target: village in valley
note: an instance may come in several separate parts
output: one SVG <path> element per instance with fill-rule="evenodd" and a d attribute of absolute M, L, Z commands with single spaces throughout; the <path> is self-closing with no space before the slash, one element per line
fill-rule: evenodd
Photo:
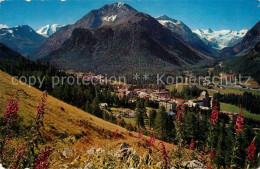
<path fill-rule="evenodd" d="M 217 100 L 212 96 L 217 93 L 222 95 L 224 94 L 228 94 L 230 89 L 233 93 L 234 91 L 238 93 L 244 91 L 248 91 L 259 92 L 259 87 L 252 85 L 245 85 L 238 83 L 235 74 L 231 74 L 221 73 L 219 83 L 213 83 L 204 78 L 201 77 L 199 81 L 198 80 L 190 84 L 186 78 L 185 83 L 177 83 L 177 84 L 160 87 L 157 85 L 149 85 L 145 87 L 141 87 L 137 85 L 123 83 L 107 79 L 107 77 L 100 75 L 96 75 L 90 72 L 86 73 L 80 72 L 76 72 L 71 70 L 65 73 L 70 74 L 87 81 L 91 82 L 95 84 L 101 84 L 112 85 L 113 89 L 112 93 L 118 96 L 119 99 L 128 98 L 128 102 L 133 103 L 139 98 L 152 102 L 158 105 L 157 107 L 164 107 L 168 116 L 173 120 L 174 120 L 177 110 L 178 105 L 185 105 L 191 108 L 196 108 L 201 111 L 201 110 L 208 111 L 212 110 Z M 109 103 L 99 103 L 99 108 L 115 118 L 123 119 L 127 122 L 134 124 L 136 124 L 136 109 L 132 109 L 123 107 L 112 107 L 107 104 Z M 199 91 L 201 93 L 194 94 L 197 96 L 189 96 L 185 98 L 172 95 L 173 89 L 180 92 L 184 88 L 188 89 L 193 88 Z M 230 111 L 229 107 L 226 108 L 226 103 L 218 103 L 218 106 L 225 105 L 225 108 L 220 109 L 219 113 L 226 114 L 231 119 L 238 115 L 238 111 Z M 149 118 L 149 111 L 150 107 L 146 107 L 146 117 Z M 192 74 L 185 70 L 186 77 L 192 76 Z"/>

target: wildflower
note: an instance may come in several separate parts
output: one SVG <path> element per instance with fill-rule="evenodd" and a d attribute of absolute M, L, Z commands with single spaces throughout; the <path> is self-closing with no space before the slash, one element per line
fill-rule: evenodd
<path fill-rule="evenodd" d="M 210 156 L 213 160 L 215 157 L 215 153 L 213 149 L 211 149 L 210 152 Z"/>
<path fill-rule="evenodd" d="M 193 150 L 194 148 L 194 142 L 192 137 L 190 144 L 190 149 Z"/>
<path fill-rule="evenodd" d="M 118 134 L 119 130 L 117 129 L 114 133 L 113 139 L 114 138 L 116 138 Z"/>
<path fill-rule="evenodd" d="M 147 142 L 147 143 L 149 147 L 153 146 L 156 139 L 155 140 L 155 135 L 153 134 Z"/>
<path fill-rule="evenodd" d="M 41 101 L 39 105 L 37 105 L 37 109 L 35 118 L 37 122 L 41 124 L 43 126 L 42 120 L 44 117 L 45 110 L 47 98 L 47 94 L 46 92 L 42 95 L 41 100 Z"/>
<path fill-rule="evenodd" d="M 207 165 L 206 168 L 207 169 L 212 169 L 211 165 Z"/>
<path fill-rule="evenodd" d="M 137 138 L 140 139 L 141 139 L 142 135 L 141 131 L 140 133 L 139 131 Z"/>
<path fill-rule="evenodd" d="M 7 124 L 10 126 L 14 125 L 15 123 L 16 125 L 16 121 L 18 117 L 17 114 L 18 112 L 19 102 L 12 99 L 11 99 L 8 104 L 6 110 L 4 117 L 3 125 L 4 123 L 4 125 Z"/>
<path fill-rule="evenodd" d="M 163 168 L 169 168 L 167 167 L 168 165 L 168 161 L 167 160 L 168 158 L 165 146 L 163 142 L 160 142 L 160 143 L 162 146 L 161 151 L 163 158 Z"/>
<path fill-rule="evenodd" d="M 244 125 L 243 127 L 244 121 L 244 120 L 242 116 L 241 117 L 242 111 L 240 107 L 240 111 L 239 115 L 236 120 L 236 125 L 235 123 L 234 128 L 237 134 L 244 132 L 243 131 L 243 129 Z"/>
<path fill-rule="evenodd" d="M 19 160 L 24 156 L 25 152 L 24 147 L 20 147 L 17 151 L 16 149 L 16 155 L 13 155 L 13 158 L 17 160 Z"/>
<path fill-rule="evenodd" d="M 247 151 L 247 155 L 246 158 L 250 160 L 250 161 L 254 163 L 255 161 L 256 148 L 255 144 L 255 140 L 253 140 L 249 146 Z"/>
<path fill-rule="evenodd" d="M 22 162 L 23 156 L 24 158 L 25 151 L 25 147 L 19 147 L 15 152 L 14 156 L 13 154 L 13 159 L 14 159 L 12 163 L 9 168 L 12 169 L 16 169 L 20 168 L 20 166 Z"/>
<path fill-rule="evenodd" d="M 35 160 L 35 168 L 38 169 L 48 169 L 50 165 L 50 162 L 49 164 L 48 159 L 50 156 L 52 151 L 51 148 L 46 148 Z"/>
<path fill-rule="evenodd" d="M 212 111 L 211 117 L 209 121 L 211 126 L 215 125 L 218 121 L 218 112 L 219 114 L 218 109 L 218 105 L 217 107 L 218 102 L 216 101 L 215 105 Z"/>

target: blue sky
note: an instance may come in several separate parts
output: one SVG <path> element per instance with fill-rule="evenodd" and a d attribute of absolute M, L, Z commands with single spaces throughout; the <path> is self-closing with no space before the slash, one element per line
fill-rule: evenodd
<path fill-rule="evenodd" d="M 240 30 L 244 28 L 250 28 L 260 20 L 260 0 L 121 0 L 139 11 L 147 13 L 154 17 L 156 17 L 165 14 L 175 19 L 182 21 L 192 29 L 205 28 L 203 29 L 210 28 L 214 30 L 230 29 L 233 30 Z M 11 27 L 21 24 L 26 24 L 36 29 L 45 25 L 54 23 L 63 24 L 72 24 L 93 9 L 97 9 L 106 4 L 117 2 L 113 0 L 63 0 L 65 1 L 57 0 L 27 0 L 31 2 L 26 2 L 26 0 L 0 0 L 0 24 L 5 24 Z"/>

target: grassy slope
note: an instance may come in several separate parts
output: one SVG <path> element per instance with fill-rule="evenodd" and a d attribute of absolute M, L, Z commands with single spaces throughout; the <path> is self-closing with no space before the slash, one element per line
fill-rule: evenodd
<path fill-rule="evenodd" d="M 57 137 L 63 133 L 68 133 L 69 137 L 65 138 L 65 142 L 64 143 L 60 141 L 56 148 L 60 151 L 65 147 L 69 147 L 75 149 L 75 156 L 79 153 L 92 147 L 103 147 L 106 145 L 115 146 L 123 142 L 129 143 L 132 147 L 136 147 L 137 143 L 137 138 L 136 140 L 137 133 L 128 131 L 121 127 L 98 118 L 87 113 L 77 108 L 63 102 L 51 96 L 48 96 L 47 103 L 46 113 L 44 121 L 45 125 L 45 133 L 53 140 L 57 140 Z M 34 88 L 27 85 L 12 85 L 12 77 L 4 72 L 0 71 L 0 116 L 2 116 L 9 99 L 11 99 L 15 92 L 20 89 L 24 90 L 28 96 L 20 92 L 19 95 L 19 101 L 20 103 L 18 112 L 20 116 L 24 118 L 23 124 L 28 125 L 28 120 L 33 120 L 36 110 L 36 106 L 38 103 L 42 94 L 42 92 Z M 112 142 L 110 138 L 113 134 L 113 132 L 118 129 L 119 131 L 119 137 Z M 78 140 L 74 138 L 76 134 L 80 134 L 82 132 L 88 133 Z M 139 146 L 136 150 L 140 153 L 144 152 L 144 148 Z M 169 150 L 173 148 L 173 145 L 166 143 L 166 148 Z M 65 108 L 65 112 L 61 111 L 60 108 L 61 107 Z M 159 146 L 159 141 L 157 141 L 155 145 Z M 143 139 L 147 139 L 148 137 L 143 136 Z M 15 79 L 16 84 L 19 81 Z"/>

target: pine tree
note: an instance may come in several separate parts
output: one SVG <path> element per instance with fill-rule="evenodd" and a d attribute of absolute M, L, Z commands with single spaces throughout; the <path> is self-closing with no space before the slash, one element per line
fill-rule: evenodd
<path fill-rule="evenodd" d="M 121 119 L 119 124 L 121 127 L 125 127 L 126 125 L 126 123 L 124 119 Z"/>
<path fill-rule="evenodd" d="M 145 113 L 143 109 L 139 108 L 137 108 L 136 111 L 136 121 L 138 125 L 138 127 L 144 127 L 144 119 Z"/>
<path fill-rule="evenodd" d="M 99 101 L 97 97 L 93 100 L 93 101 L 91 105 L 92 109 L 92 114 L 98 117 L 102 118 L 102 111 L 99 107 Z"/>
<path fill-rule="evenodd" d="M 165 108 L 164 107 L 160 107 L 158 113 L 157 111 L 155 126 L 155 131 L 159 134 L 156 134 L 160 136 L 160 139 L 166 139 L 167 137 L 167 127 L 168 121 L 167 123 L 168 119 L 168 116 L 165 111 Z"/>
<path fill-rule="evenodd" d="M 138 129 L 140 127 L 144 127 L 145 124 L 144 121 L 146 114 L 146 110 L 142 101 L 139 97 L 136 102 L 136 121 L 138 125 Z"/>
<path fill-rule="evenodd" d="M 233 146 L 234 142 L 234 126 L 233 128 L 234 124 L 233 123 L 229 123 L 231 124 L 228 124 L 226 131 L 227 132 L 226 135 L 224 143 L 225 141 L 225 149 L 222 151 L 224 151 L 224 155 L 225 165 L 230 166 L 231 159 Z"/>
<path fill-rule="evenodd" d="M 154 127 L 155 125 L 156 114 L 157 114 L 156 110 L 152 109 L 149 111 L 149 125 L 150 129 Z"/>
<path fill-rule="evenodd" d="M 185 113 L 184 119 L 185 123 L 184 128 L 184 139 L 185 137 L 187 142 L 188 142 L 195 136 L 197 135 L 195 135 L 197 128 L 197 119 L 194 113 L 190 111 L 186 112 L 188 113 Z"/>
<path fill-rule="evenodd" d="M 149 100 L 147 98 L 144 103 L 145 108 L 146 107 L 149 107 L 150 103 L 149 105 Z"/>
<path fill-rule="evenodd" d="M 218 139 L 216 150 L 216 163 L 219 169 L 221 166 L 225 166 L 223 167 L 226 168 L 225 163 L 225 152 L 222 150 L 225 150 L 225 124 L 223 120 L 220 127 L 220 132 L 219 130 L 218 134 L 219 132 Z"/>
<path fill-rule="evenodd" d="M 92 109 L 91 105 L 89 101 L 86 102 L 85 111 L 91 113 L 92 113 Z"/>

